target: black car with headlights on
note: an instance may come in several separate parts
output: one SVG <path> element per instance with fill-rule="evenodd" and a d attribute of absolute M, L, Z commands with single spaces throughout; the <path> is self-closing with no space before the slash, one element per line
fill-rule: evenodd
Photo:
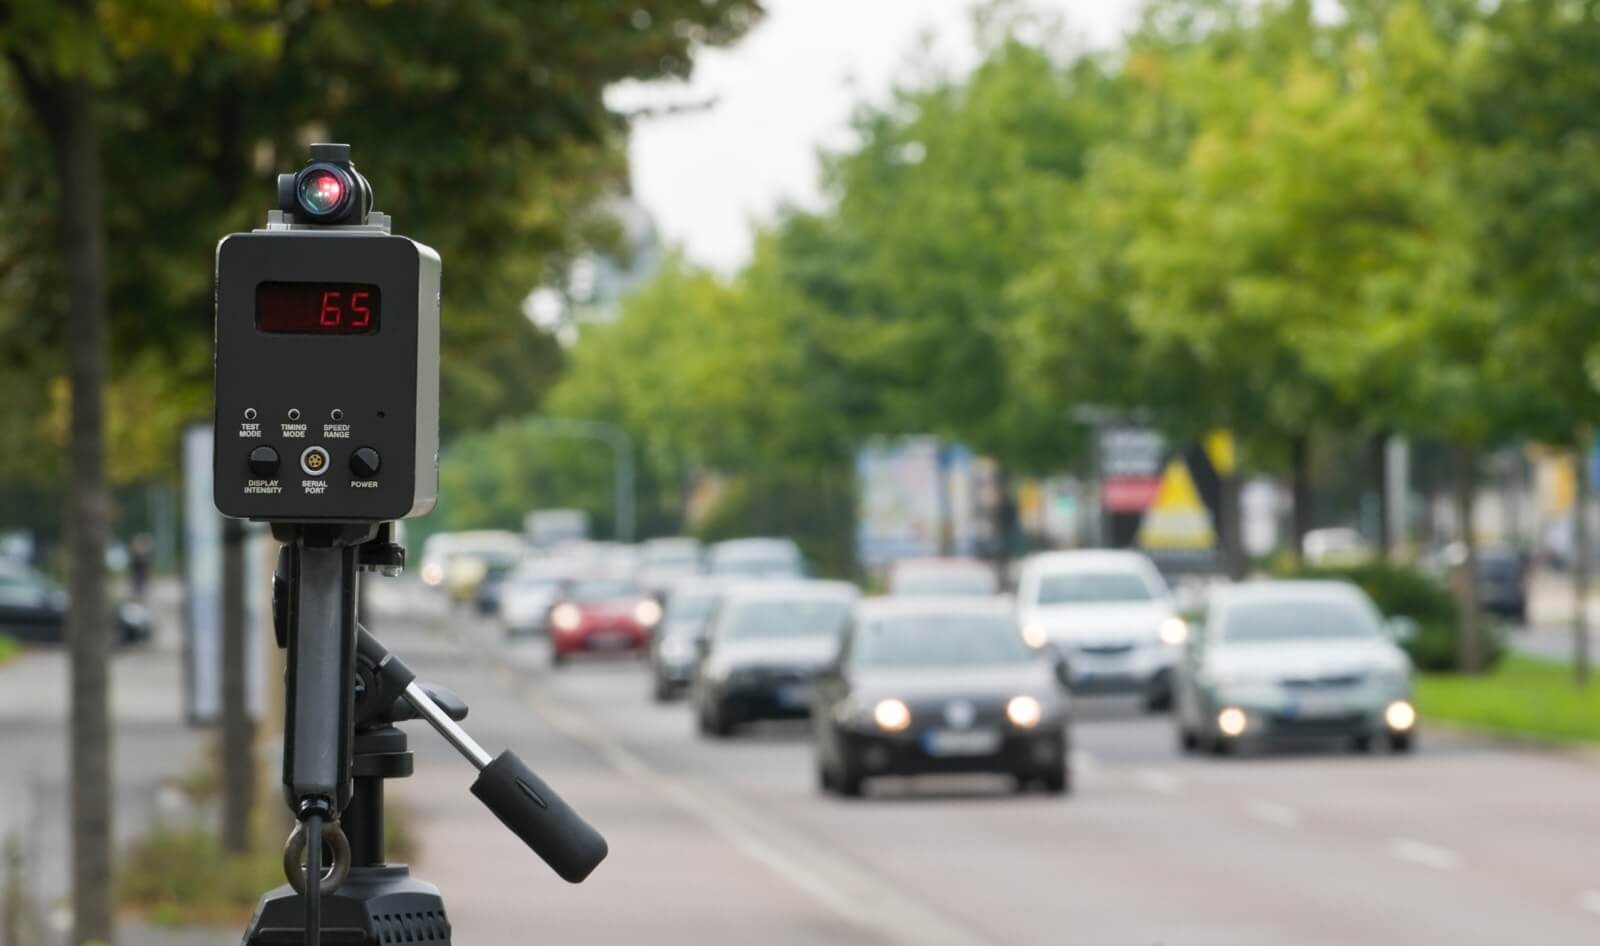
<path fill-rule="evenodd" d="M 839 581 L 773 580 L 735 586 L 725 595 L 700 646 L 702 655 L 695 672 L 693 696 L 700 732 L 713 736 L 727 736 L 740 724 L 764 719 L 803 718 L 811 712 L 816 672 L 835 657 L 841 633 L 859 593 L 853 585 Z"/>
<path fill-rule="evenodd" d="M 819 785 L 825 791 L 856 797 L 869 777 L 954 773 L 994 773 L 1015 775 L 1020 789 L 1036 783 L 1052 794 L 1064 794 L 1070 786 L 1069 700 L 1060 663 L 1052 653 L 1030 647 L 1022 637 L 1012 604 L 1006 598 L 962 599 L 944 598 L 876 598 L 857 605 L 837 660 L 818 678 L 814 719 Z"/>

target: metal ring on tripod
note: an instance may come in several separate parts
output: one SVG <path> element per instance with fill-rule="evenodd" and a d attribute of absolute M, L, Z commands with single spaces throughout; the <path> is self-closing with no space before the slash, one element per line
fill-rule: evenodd
<path fill-rule="evenodd" d="M 331 850 L 332 857 L 327 859 L 320 884 L 320 894 L 325 896 L 337 891 L 347 878 L 351 867 L 352 853 L 349 841 L 338 822 L 334 821 L 322 826 L 323 843 Z M 286 842 L 283 854 L 283 865 L 287 882 L 298 894 L 305 895 L 305 848 L 307 841 L 307 832 L 303 823 L 297 823 Z"/>

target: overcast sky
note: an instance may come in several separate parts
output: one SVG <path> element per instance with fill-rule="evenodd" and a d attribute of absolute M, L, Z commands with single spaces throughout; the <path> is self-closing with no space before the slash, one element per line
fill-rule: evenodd
<path fill-rule="evenodd" d="M 666 240 L 685 249 L 691 259 L 731 272 L 749 256 L 752 223 L 769 219 L 774 209 L 786 202 L 815 207 L 818 200 L 817 148 L 848 144 L 848 115 L 859 100 L 883 101 L 894 80 L 903 76 L 922 35 L 933 36 L 933 58 L 941 67 L 958 72 L 970 70 L 976 55 L 970 22 L 971 0 L 769 0 L 767 17 L 734 48 L 701 52 L 692 81 L 616 89 L 612 103 L 624 107 L 667 101 L 716 101 L 710 110 L 637 122 L 633 131 L 631 153 L 634 192 L 654 216 Z M 1095 46 L 1112 45 L 1131 24 L 1141 0 L 1037 0 L 1033 5 L 1059 11 L 1071 31 Z"/>

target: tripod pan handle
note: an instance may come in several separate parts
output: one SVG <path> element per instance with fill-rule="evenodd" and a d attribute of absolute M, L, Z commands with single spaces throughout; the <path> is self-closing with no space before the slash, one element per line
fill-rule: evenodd
<path fill-rule="evenodd" d="M 480 773 L 471 790 L 509 829 L 521 839 L 561 877 L 572 884 L 582 882 L 608 854 L 608 845 L 604 838 L 564 801 L 514 753 L 508 750 L 495 757 Z"/>

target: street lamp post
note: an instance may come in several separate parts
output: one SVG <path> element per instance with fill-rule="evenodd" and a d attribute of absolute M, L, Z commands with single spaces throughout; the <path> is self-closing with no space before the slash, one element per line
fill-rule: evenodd
<path fill-rule="evenodd" d="M 532 418 L 527 422 L 530 429 L 548 436 L 590 440 L 607 444 L 613 453 L 613 498 L 614 532 L 617 542 L 632 542 L 634 534 L 635 467 L 631 439 L 622 428 L 606 422 L 558 418 Z"/>

